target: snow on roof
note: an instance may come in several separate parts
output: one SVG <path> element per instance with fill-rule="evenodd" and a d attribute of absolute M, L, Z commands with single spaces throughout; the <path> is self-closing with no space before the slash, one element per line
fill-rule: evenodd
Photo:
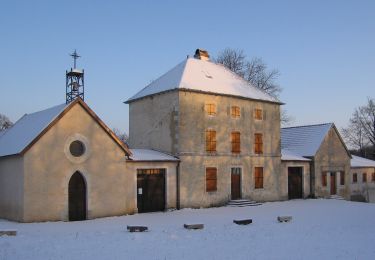
<path fill-rule="evenodd" d="M 132 156 L 130 156 L 130 159 L 136 161 L 179 161 L 179 159 L 175 157 L 159 151 L 148 149 L 130 149 L 132 153 Z"/>
<path fill-rule="evenodd" d="M 309 159 L 305 158 L 290 151 L 285 149 L 282 149 L 281 154 L 282 154 L 281 159 L 283 161 L 312 161 Z"/>
<path fill-rule="evenodd" d="M 351 163 L 351 167 L 357 167 L 355 168 L 366 167 L 375 167 L 375 161 L 371 160 L 361 157 L 353 155 L 352 156 Z"/>
<path fill-rule="evenodd" d="M 207 93 L 220 94 L 240 97 L 271 102 L 280 103 L 280 101 L 261 90 L 251 85 L 246 81 L 222 65 L 213 62 L 192 58 L 188 58 L 154 81 L 126 101 L 126 103 L 151 95 L 167 91 L 179 89 L 204 92 Z"/>
<path fill-rule="evenodd" d="M 298 154 L 302 156 L 315 156 L 315 155 L 328 132 L 333 125 L 333 123 L 328 123 L 324 124 L 312 125 L 293 127 L 283 128 L 281 130 L 281 145 L 282 149 L 286 149 L 293 153 Z"/>
<path fill-rule="evenodd" d="M 22 117 L 10 128 L 0 137 L 0 157 L 3 156 L 18 154 L 22 152 L 43 130 L 64 110 L 67 105 L 65 103 L 60 105 L 41 111 L 30 114 L 26 114 Z"/>

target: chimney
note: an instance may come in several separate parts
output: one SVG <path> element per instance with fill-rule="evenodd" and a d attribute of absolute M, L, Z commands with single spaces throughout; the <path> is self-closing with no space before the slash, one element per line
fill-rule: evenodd
<path fill-rule="evenodd" d="M 195 53 L 194 58 L 207 61 L 209 60 L 209 55 L 207 51 L 202 49 L 196 49 Z"/>

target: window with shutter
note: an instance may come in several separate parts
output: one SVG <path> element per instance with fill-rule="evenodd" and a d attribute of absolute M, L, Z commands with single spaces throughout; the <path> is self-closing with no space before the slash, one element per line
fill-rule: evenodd
<path fill-rule="evenodd" d="M 240 132 L 232 132 L 231 135 L 231 141 L 232 149 L 232 153 L 236 153 L 237 154 L 241 152 L 241 147 L 240 136 Z"/>
<path fill-rule="evenodd" d="M 365 183 L 367 182 L 367 175 L 368 174 L 364 173 L 362 175 L 362 182 Z"/>
<path fill-rule="evenodd" d="M 327 186 L 327 172 L 322 172 L 322 186 L 325 187 Z"/>
<path fill-rule="evenodd" d="M 346 172 L 342 171 L 340 173 L 340 185 L 345 185 L 345 173 Z"/>
<path fill-rule="evenodd" d="M 256 108 L 254 111 L 254 118 L 257 120 L 263 120 L 263 110 L 261 109 Z"/>
<path fill-rule="evenodd" d="M 236 106 L 232 106 L 231 109 L 231 117 L 234 118 L 240 118 L 240 107 Z"/>
<path fill-rule="evenodd" d="M 358 179 L 357 178 L 357 173 L 353 173 L 353 183 L 357 183 Z"/>
<path fill-rule="evenodd" d="M 205 109 L 208 115 L 212 116 L 216 115 L 216 105 L 212 103 L 208 103 L 205 105 Z"/>
<path fill-rule="evenodd" d="M 207 169 L 206 167 L 206 192 L 210 192 L 217 191 L 217 168 L 212 167 L 208 167 Z"/>
<path fill-rule="evenodd" d="M 258 189 L 263 188 L 263 167 L 255 167 L 254 175 L 255 181 L 255 189 Z"/>
<path fill-rule="evenodd" d="M 372 182 L 375 182 L 375 172 L 373 172 L 372 175 Z"/>
<path fill-rule="evenodd" d="M 206 130 L 206 151 L 209 152 L 216 152 L 216 131 L 214 130 Z"/>
<path fill-rule="evenodd" d="M 254 136 L 254 153 L 257 154 L 263 154 L 263 135 L 259 133 L 256 133 Z"/>

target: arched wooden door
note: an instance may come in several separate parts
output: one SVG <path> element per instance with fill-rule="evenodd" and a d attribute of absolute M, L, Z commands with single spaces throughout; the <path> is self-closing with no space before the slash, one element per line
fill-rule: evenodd
<path fill-rule="evenodd" d="M 72 176 L 69 182 L 69 221 L 74 221 L 85 220 L 86 218 L 86 184 L 83 176 L 79 172 L 75 172 Z"/>

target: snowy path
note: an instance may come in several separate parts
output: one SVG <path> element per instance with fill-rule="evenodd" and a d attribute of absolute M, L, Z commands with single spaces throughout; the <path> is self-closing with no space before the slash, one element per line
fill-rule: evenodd
<path fill-rule="evenodd" d="M 155 213 L 99 219 L 82 222 L 66 222 L 22 224 L 0 220 L 0 229 L 17 229 L 18 233 L 16 237 L 0 236 L 0 259 L 87 259 L 375 259 L 375 204 L 370 204 L 333 200 L 296 200 L 292 201 L 267 203 L 257 207 L 233 208 L 227 207 L 195 210 L 189 209 L 164 213 Z M 126 233 L 126 225 L 149 225 L 150 231 L 146 233 Z M 182 227 L 184 223 L 205 223 L 204 230 L 186 230 Z M 254 223 L 248 226 L 239 226 L 232 223 L 233 219 L 252 218 Z M 279 215 L 293 215 L 293 221 L 289 223 L 278 223 L 275 218 Z"/>

